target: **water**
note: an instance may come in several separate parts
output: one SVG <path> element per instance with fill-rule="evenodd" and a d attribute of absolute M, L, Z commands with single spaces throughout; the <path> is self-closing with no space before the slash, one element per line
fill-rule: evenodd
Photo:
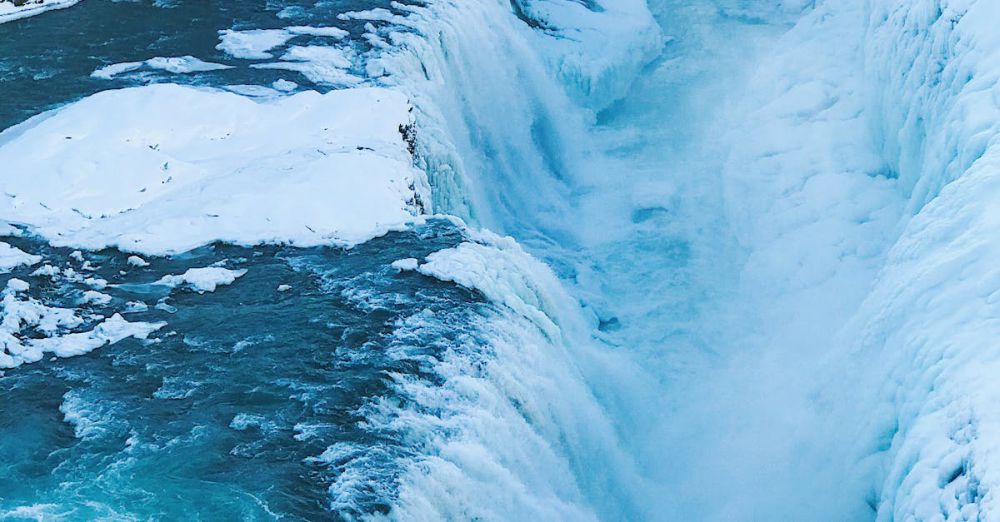
<path fill-rule="evenodd" d="M 336 13 L 389 6 L 388 0 L 340 0 L 317 2 L 308 0 L 268 1 L 243 1 L 221 0 L 168 2 L 89 0 L 66 10 L 57 10 L 38 16 L 0 25 L 0 80 L 4 95 L 0 105 L 0 128 L 6 128 L 33 115 L 104 89 L 132 86 L 154 81 L 208 85 L 267 84 L 280 78 L 294 76 L 293 80 L 307 88 L 325 89 L 299 76 L 280 71 L 249 68 L 246 60 L 237 60 L 216 49 L 219 29 L 265 29 L 296 25 L 336 26 L 359 34 L 363 29 L 358 22 L 337 20 Z M 98 68 L 110 64 L 189 54 L 206 61 L 233 65 L 233 69 L 185 75 L 148 73 L 122 76 L 112 81 L 91 78 L 90 74 Z M 326 44 L 329 40 L 321 37 L 299 37 L 294 44 Z"/>
<path fill-rule="evenodd" d="M 378 397 L 394 397 L 391 374 L 430 379 L 422 360 L 454 347 L 486 305 L 480 296 L 451 284 L 389 267 L 395 259 L 427 254 L 462 242 L 461 232 L 448 223 L 436 222 L 402 233 L 395 233 L 352 249 L 211 246 L 169 259 L 152 259 L 151 267 L 128 267 L 125 253 L 109 250 L 84 255 L 97 268 L 90 275 L 107 279 L 112 302 L 86 311 L 103 316 L 125 309 L 125 303 L 145 302 L 150 310 L 126 314 L 128 321 L 166 321 L 169 325 L 146 341 L 128 339 L 85 356 L 27 365 L 0 378 L 0 402 L 10 414 L 0 415 L 0 475 L 5 478 L 0 500 L 0 513 L 31 505 L 49 515 L 85 519 L 100 517 L 147 519 L 314 519 L 328 517 L 335 498 L 337 516 L 388 511 L 401 459 L 412 450 L 392 435 L 364 428 L 362 409 Z M 207 294 L 147 285 L 163 276 L 216 263 L 249 271 L 232 285 Z M 31 283 L 30 295 L 53 305 L 73 306 L 84 285 L 29 275 L 30 268 L 0 277 L 0 286 L 13 276 Z M 67 249 L 53 249 L 35 240 L 6 238 L 24 250 L 43 255 L 47 264 L 80 267 Z M 400 338 L 401 323 L 433 312 L 435 325 Z M 364 480 L 330 493 L 330 488 L 342 474 L 360 472 Z M 332 459 L 319 458 L 332 447 L 364 449 Z"/>

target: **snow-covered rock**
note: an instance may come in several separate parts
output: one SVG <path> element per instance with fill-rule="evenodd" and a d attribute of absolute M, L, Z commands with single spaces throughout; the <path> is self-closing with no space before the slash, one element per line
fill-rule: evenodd
<path fill-rule="evenodd" d="M 180 252 L 215 241 L 249 244 L 277 242 L 300 245 L 353 244 L 406 225 L 422 212 L 428 199 L 422 173 L 414 168 L 402 131 L 411 124 L 408 100 L 400 93 L 378 88 L 349 89 L 327 93 L 306 92 L 263 102 L 221 91 L 163 84 L 98 93 L 81 101 L 31 119 L 0 134 L 0 181 L 6 194 L 0 201 L 0 219 L 23 224 L 55 244 L 91 249 L 113 246 L 138 253 L 161 254 Z"/>

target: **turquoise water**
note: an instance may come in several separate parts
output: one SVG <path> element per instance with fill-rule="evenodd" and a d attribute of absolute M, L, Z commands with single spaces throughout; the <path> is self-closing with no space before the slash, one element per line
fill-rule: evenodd
<path fill-rule="evenodd" d="M 85 0 L 71 9 L 52 11 L 42 15 L 0 25 L 0 128 L 6 128 L 36 114 L 101 90 L 158 81 L 167 81 L 205 85 L 264 84 L 287 77 L 307 88 L 322 88 L 295 74 L 281 71 L 253 69 L 246 60 L 237 60 L 216 49 L 219 30 L 273 28 L 295 25 L 336 26 L 360 34 L 363 24 L 336 19 L 337 13 L 389 6 L 389 0 L 332 0 L 319 2 L 307 0 L 178 0 L 171 2 L 95 0 Z M 123 76 L 112 81 L 90 78 L 95 69 L 110 64 L 189 54 L 206 61 L 233 65 L 233 69 L 185 75 L 150 73 Z M 298 37 L 294 43 L 323 45 L 329 40 L 321 37 Z"/>
<path fill-rule="evenodd" d="M 152 259 L 149 268 L 129 267 L 126 254 L 112 250 L 83 254 L 96 269 L 87 274 L 108 280 L 112 302 L 85 310 L 102 317 L 124 309 L 127 302 L 148 304 L 148 311 L 124 314 L 129 321 L 164 321 L 169 324 L 145 341 L 128 339 L 83 356 L 39 362 L 9 371 L 0 380 L 0 477 L 0 513 L 31 505 L 43 513 L 81 520 L 98 517 L 177 520 L 310 519 L 383 512 L 393 496 L 399 463 L 411 450 L 393 434 L 365 429 L 360 412 L 376 398 L 393 398 L 389 373 L 430 379 L 424 361 L 456 345 L 459 336 L 475 335 L 467 325 L 488 306 L 475 293 L 411 272 L 398 272 L 389 265 L 398 258 L 420 257 L 461 242 L 461 233 L 448 223 L 434 222 L 403 233 L 394 233 L 351 249 L 209 246 L 175 258 Z M 233 284 L 205 294 L 147 284 L 163 276 L 217 263 L 248 272 Z M 0 276 L 0 287 L 13 276 L 31 283 L 29 294 L 51 306 L 73 307 L 87 285 L 29 275 L 37 266 Z M 53 249 L 34 239 L 3 238 L 59 267 L 81 267 L 67 249 Z M 332 460 L 318 458 L 335 443 L 358 449 Z M 414 332 L 403 326 L 405 319 L 432 314 L 435 320 Z M 358 484 L 327 491 L 344 472 L 364 477 Z"/>

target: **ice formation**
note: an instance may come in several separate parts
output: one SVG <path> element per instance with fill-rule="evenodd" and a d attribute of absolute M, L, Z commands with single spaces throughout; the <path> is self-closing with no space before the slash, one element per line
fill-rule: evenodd
<path fill-rule="evenodd" d="M 230 285 L 246 273 L 246 269 L 233 270 L 220 267 L 191 268 L 182 274 L 165 276 L 154 283 L 155 284 L 174 288 L 182 286 L 186 286 L 200 293 L 214 292 L 218 286 Z"/>
<path fill-rule="evenodd" d="M 121 74 L 138 70 L 144 67 L 155 70 L 161 70 L 175 74 L 183 74 L 230 69 L 232 66 L 204 61 L 191 56 L 181 56 L 179 57 L 155 57 L 142 62 L 128 62 L 113 64 L 99 68 L 92 73 L 91 77 L 99 79 L 110 80 Z"/>
<path fill-rule="evenodd" d="M 51 10 L 62 9 L 70 7 L 78 3 L 81 0 L 29 0 L 20 5 L 15 5 L 13 1 L 4 0 L 0 2 L 0 24 L 24 18 L 38 15 Z"/>

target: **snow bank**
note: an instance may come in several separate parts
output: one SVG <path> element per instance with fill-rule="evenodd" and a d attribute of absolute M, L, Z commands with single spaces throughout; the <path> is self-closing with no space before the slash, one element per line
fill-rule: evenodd
<path fill-rule="evenodd" d="M 0 24 L 44 13 L 51 10 L 69 8 L 81 0 L 30 0 L 22 6 L 15 6 L 12 1 L 4 0 L 0 0 Z"/>
<path fill-rule="evenodd" d="M 411 222 L 428 200 L 421 173 L 415 169 L 400 130 L 411 124 L 407 99 L 399 93 L 378 88 L 335 91 L 324 95 L 311 91 L 260 103 L 231 93 L 165 84 L 100 93 L 68 106 L 32 119 L 0 133 L 0 180 L 6 193 L 0 202 L 0 219 L 24 224 L 54 244 L 93 249 L 114 245 L 124 250 L 159 255 L 184 251 L 214 241 L 240 243 L 283 242 L 299 245 L 354 244 Z"/>
<path fill-rule="evenodd" d="M 230 285 L 237 279 L 246 274 L 247 270 L 232 270 L 220 267 L 191 268 L 183 274 L 165 276 L 155 283 L 173 288 L 184 285 L 188 286 L 199 293 L 214 292 L 218 286 Z"/>

